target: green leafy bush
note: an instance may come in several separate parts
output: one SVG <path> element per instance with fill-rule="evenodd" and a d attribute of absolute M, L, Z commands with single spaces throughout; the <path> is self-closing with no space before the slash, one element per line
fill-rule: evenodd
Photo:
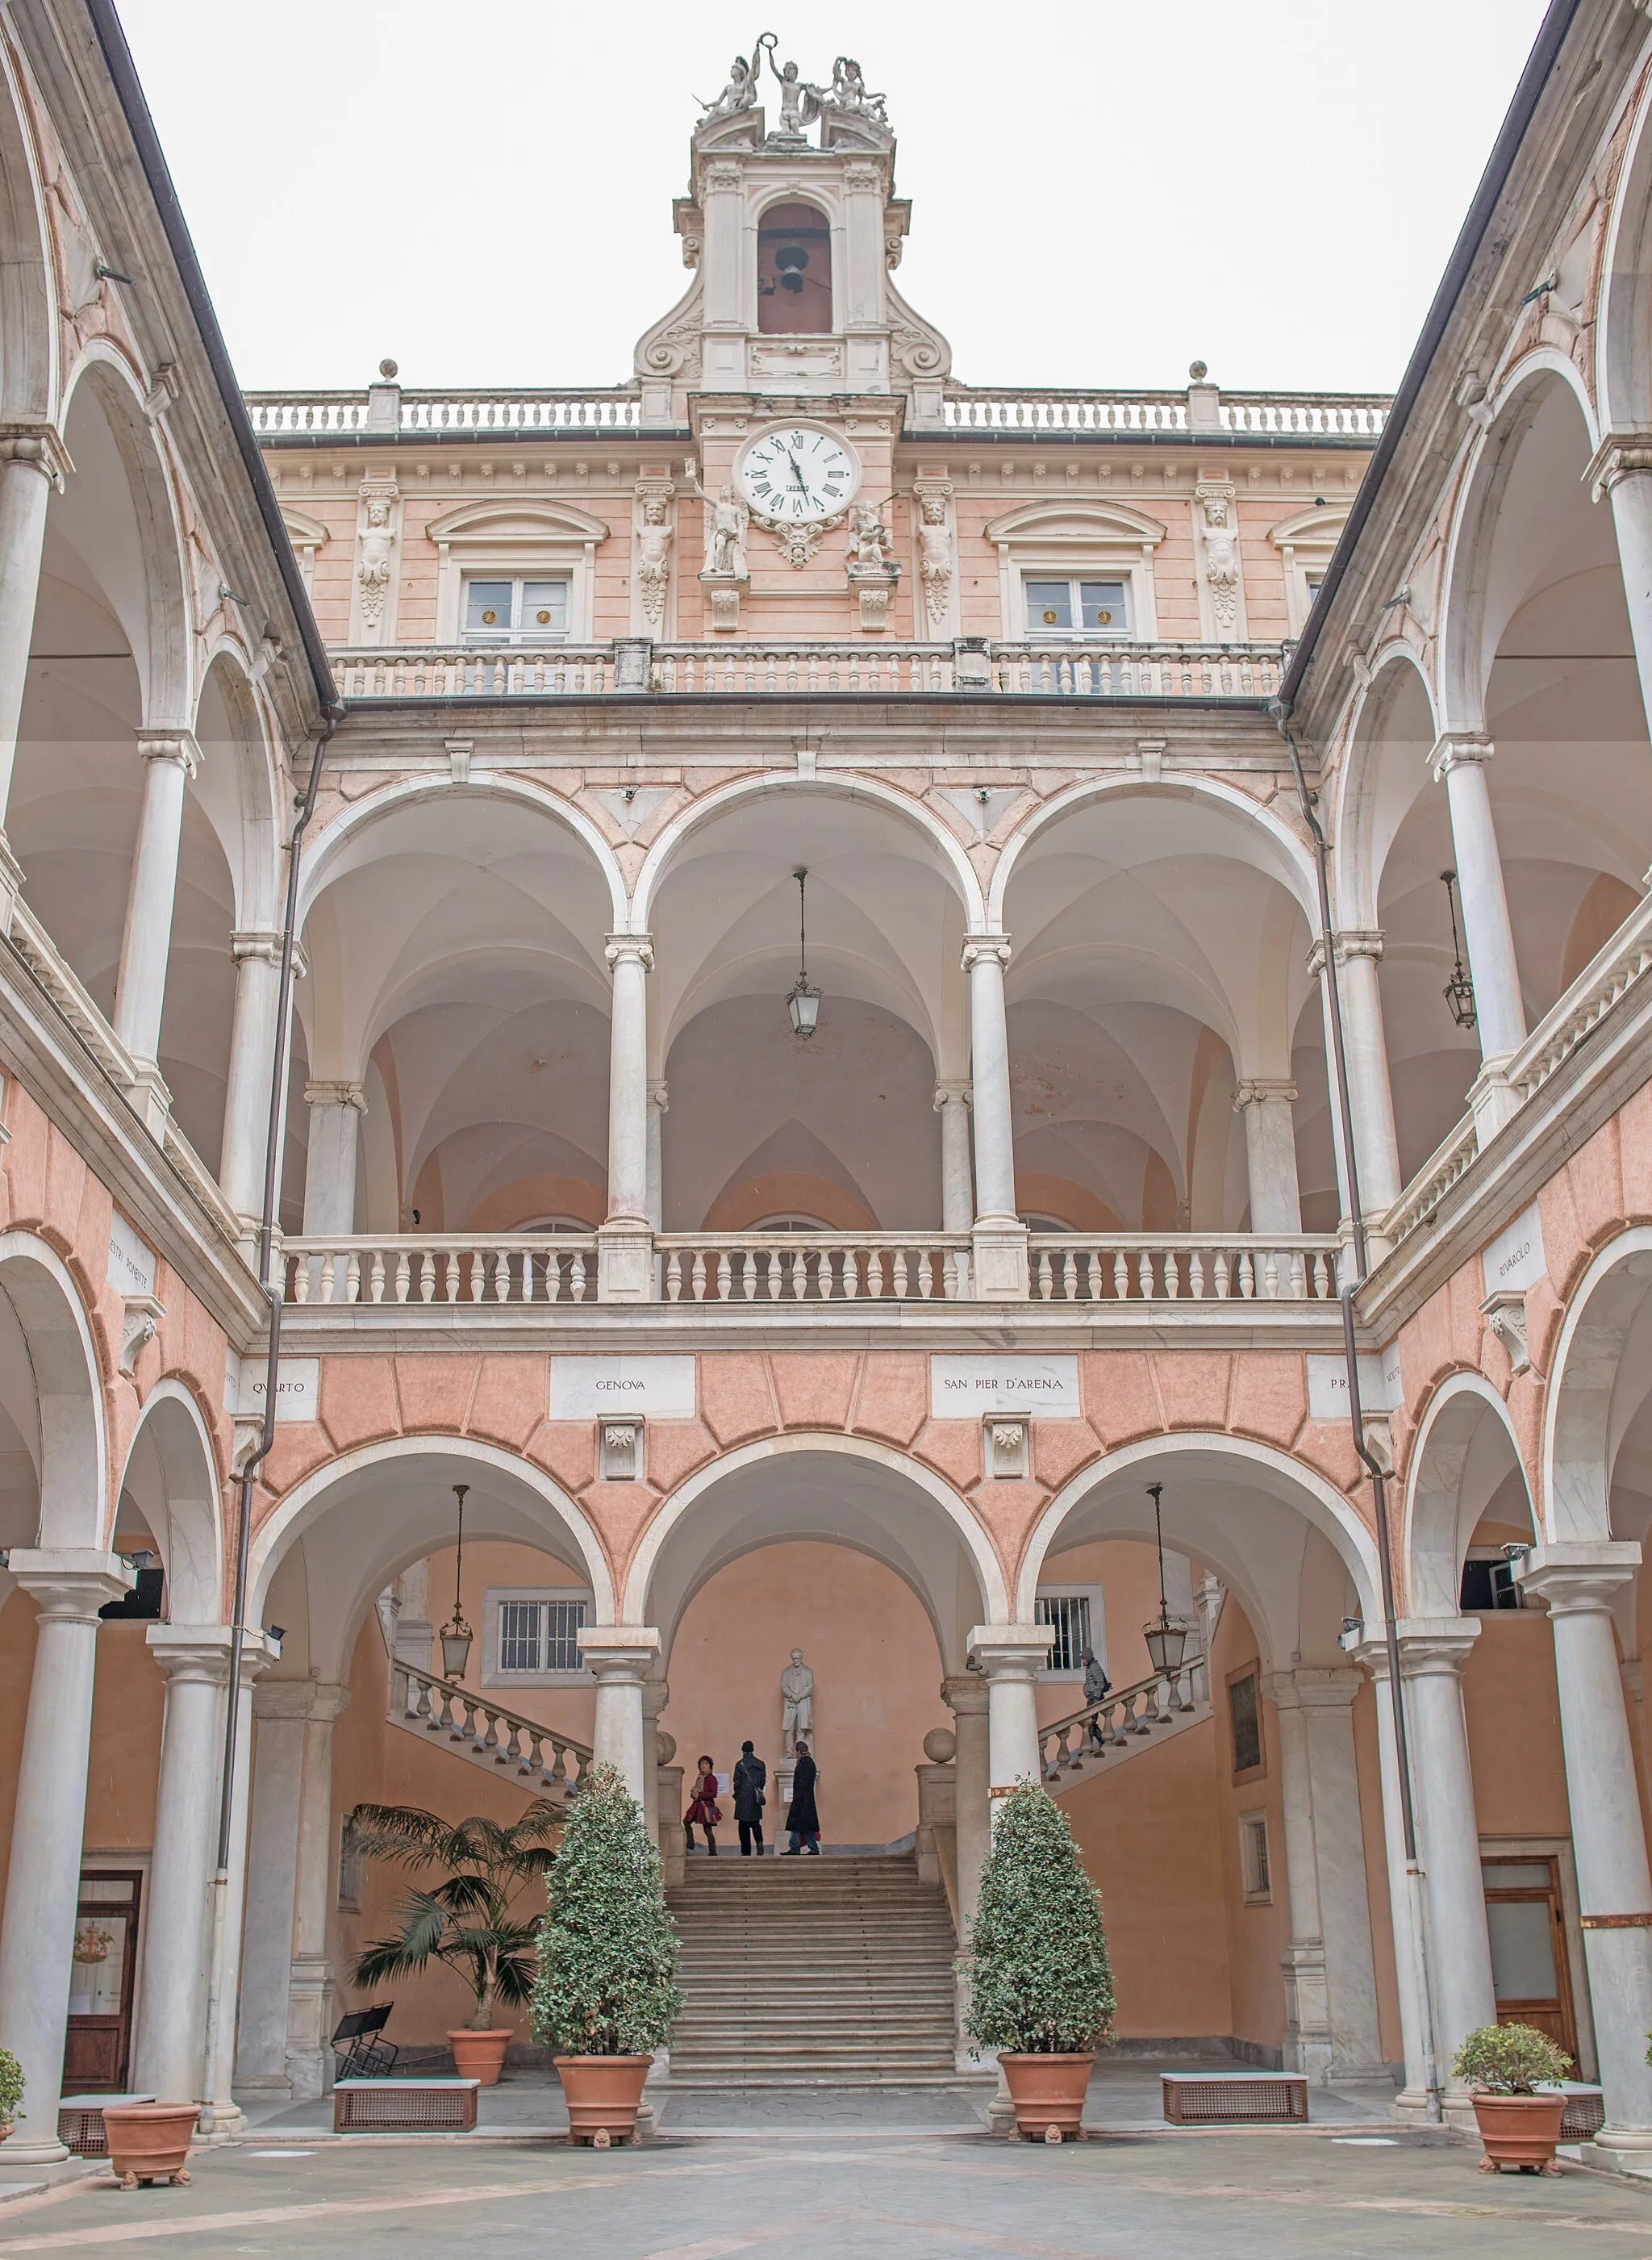
<path fill-rule="evenodd" d="M 1041 1789 L 1023 1782 L 1000 1804 L 988 1856 L 983 1866 L 978 1904 L 962 1965 L 973 1983 L 966 2029 L 978 2046 L 1015 2053 L 1083 2053 L 1111 2041 L 1116 1999 L 1098 1893 L 1083 1866 L 1064 1813 Z"/>
<path fill-rule="evenodd" d="M 19 2108 L 25 2091 L 25 2079 L 18 2059 L 11 2050 L 0 2047 L 0 2126 L 9 2126 L 16 2120 L 25 2116 Z"/>
<path fill-rule="evenodd" d="M 1548 2035 L 1531 2027 L 1513 2023 L 1479 2028 L 1467 2034 L 1457 2051 L 1453 2064 L 1454 2074 L 1471 2088 L 1490 2094 L 1531 2095 L 1539 2084 L 1565 2079 L 1574 2063 Z"/>
<path fill-rule="evenodd" d="M 582 1776 L 557 1855 L 547 1877 L 549 1908 L 540 1930 L 538 1970 L 532 1992 L 535 2037 L 563 2055 L 643 2055 L 663 2044 L 685 1999 L 675 1982 L 678 1937 L 665 1898 L 658 1849 L 649 1838 L 640 1809 L 612 1765 L 596 1765 Z"/>

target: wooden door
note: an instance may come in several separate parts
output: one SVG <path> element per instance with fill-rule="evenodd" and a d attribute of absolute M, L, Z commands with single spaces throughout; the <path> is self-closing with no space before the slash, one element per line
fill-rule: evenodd
<path fill-rule="evenodd" d="M 1546 2033 L 1576 2062 L 1577 2048 L 1557 1860 L 1553 1856 L 1483 1862 L 1483 1870 L 1498 2023 L 1525 2023 Z"/>
<path fill-rule="evenodd" d="M 71 1975 L 63 2080 L 63 2093 L 124 2092 L 128 2077 L 141 1876 L 138 1871 L 95 1870 L 82 1875 Z"/>

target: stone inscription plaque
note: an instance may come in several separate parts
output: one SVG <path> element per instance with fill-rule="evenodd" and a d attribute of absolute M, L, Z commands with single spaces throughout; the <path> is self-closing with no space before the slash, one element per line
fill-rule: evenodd
<path fill-rule="evenodd" d="M 976 1418 L 1008 1412 L 1029 1412 L 1038 1418 L 1082 1418 L 1076 1355 L 933 1355 L 930 1358 L 932 1418 Z"/>

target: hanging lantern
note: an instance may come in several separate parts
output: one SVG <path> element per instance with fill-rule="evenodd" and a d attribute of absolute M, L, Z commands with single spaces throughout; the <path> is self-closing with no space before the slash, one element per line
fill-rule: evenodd
<path fill-rule="evenodd" d="M 462 1570 L 462 1525 L 464 1501 L 469 1485 L 459 1484 L 453 1486 L 457 1501 L 457 1544 L 454 1601 L 452 1620 L 441 1627 L 439 1635 L 442 1652 L 444 1677 L 450 1680 L 461 1680 L 467 1666 L 474 1635 L 461 1610 L 461 1590 Z"/>
<path fill-rule="evenodd" d="M 1173 1680 L 1182 1669 L 1189 1637 L 1187 1627 L 1173 1622 L 1169 1613 L 1165 1582 L 1161 1504 L 1162 1484 L 1154 1484 L 1146 1488 L 1154 1500 L 1161 1600 L 1158 1620 L 1144 1627 L 1144 1639 L 1153 1668 L 1161 1676 Z"/>
<path fill-rule="evenodd" d="M 1442 992 L 1456 1025 L 1466 1031 L 1473 1028 L 1477 1022 L 1477 1006 L 1471 977 L 1463 963 L 1456 919 L 1456 875 L 1454 869 L 1441 873 L 1441 883 L 1447 887 L 1454 952 L 1454 970 Z"/>
<path fill-rule="evenodd" d="M 805 1039 L 812 1035 L 818 1025 L 821 992 L 809 983 L 806 970 L 806 935 L 805 891 L 807 874 L 806 867 L 800 867 L 792 873 L 799 886 L 800 969 L 798 979 L 786 998 L 793 1033 Z"/>

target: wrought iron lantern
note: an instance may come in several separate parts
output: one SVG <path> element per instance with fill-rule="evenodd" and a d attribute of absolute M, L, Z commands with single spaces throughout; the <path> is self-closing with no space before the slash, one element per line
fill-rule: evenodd
<path fill-rule="evenodd" d="M 818 1025 L 821 996 L 819 991 L 808 983 L 806 966 L 805 887 L 807 874 L 806 867 L 800 867 L 792 873 L 799 887 L 800 973 L 786 1000 L 792 1029 L 799 1038 L 806 1039 L 812 1035 Z"/>
<path fill-rule="evenodd" d="M 442 1651 L 444 1677 L 451 1680 L 462 1680 L 475 1635 L 461 1613 L 461 1598 L 462 1568 L 462 1532 L 464 1501 L 469 1486 L 462 1483 L 453 1485 L 457 1502 L 457 1545 L 454 1604 L 451 1620 L 441 1627 L 439 1636 Z"/>
<path fill-rule="evenodd" d="M 1165 1580 L 1162 1524 L 1162 1484 L 1155 1483 L 1146 1487 L 1154 1502 L 1161 1600 L 1158 1621 L 1144 1627 L 1144 1639 L 1154 1670 L 1162 1677 L 1173 1679 L 1182 1668 L 1189 1637 L 1187 1627 L 1173 1623 L 1169 1612 Z"/>
<path fill-rule="evenodd" d="M 1477 1024 L 1477 1006 L 1471 976 L 1464 964 L 1459 939 L 1456 912 L 1456 873 L 1449 869 L 1441 874 L 1441 882 L 1447 888 L 1454 950 L 1453 974 L 1442 991 L 1456 1026 L 1465 1030 L 1472 1029 Z"/>

